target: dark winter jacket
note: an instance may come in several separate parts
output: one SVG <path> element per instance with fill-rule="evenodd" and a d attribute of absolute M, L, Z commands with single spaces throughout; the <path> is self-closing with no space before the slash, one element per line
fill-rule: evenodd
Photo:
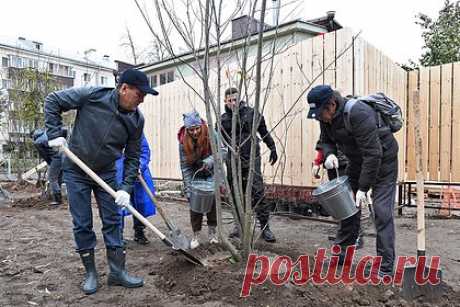
<path fill-rule="evenodd" d="M 251 134 L 253 123 L 254 109 L 245 105 L 245 103 L 241 101 L 239 109 L 239 116 L 237 116 L 236 133 L 236 144 L 240 149 L 240 155 L 242 162 L 244 168 L 245 162 L 248 162 L 250 158 L 251 139 Z M 233 113 L 230 109 L 226 107 L 226 111 L 221 118 L 222 134 L 225 141 L 231 146 L 232 128 L 232 119 Z M 264 142 L 271 151 L 277 150 L 274 141 L 267 129 L 264 117 L 262 114 L 257 131 Z M 260 144 L 259 146 L 260 139 L 257 138 L 256 153 L 256 157 L 260 157 Z"/>
<path fill-rule="evenodd" d="M 337 154 L 337 148 L 345 154 L 349 161 L 347 173 L 350 178 L 350 183 L 353 189 L 359 189 L 363 191 L 368 191 L 374 184 L 378 175 L 386 172 L 386 168 L 390 166 L 390 161 L 397 159 L 398 151 L 398 143 L 389 129 L 377 129 L 377 113 L 368 105 L 361 102 L 357 102 L 349 115 L 351 126 L 351 132 L 348 132 L 344 123 L 344 110 L 345 103 L 339 103 L 338 107 L 331 124 L 320 122 L 322 132 L 320 142 L 326 158 L 331 153 Z"/>
<path fill-rule="evenodd" d="M 50 140 L 59 137 L 62 124 L 62 113 L 76 108 L 77 113 L 71 138 L 68 147 L 95 172 L 115 170 L 115 162 L 121 155 L 124 149 L 125 163 L 124 161 L 125 175 L 121 188 L 129 193 L 138 173 L 141 138 L 144 124 L 144 118 L 140 111 L 128 112 L 120 111 L 118 91 L 112 88 L 94 87 L 69 88 L 68 89 L 51 93 L 45 98 L 45 120 L 47 136 Z M 74 167 L 70 160 L 64 159 L 64 167 Z"/>

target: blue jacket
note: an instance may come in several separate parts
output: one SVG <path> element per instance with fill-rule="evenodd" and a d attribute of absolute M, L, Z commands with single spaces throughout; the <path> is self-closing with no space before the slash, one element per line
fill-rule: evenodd
<path fill-rule="evenodd" d="M 139 213 L 145 217 L 151 216 L 156 214 L 155 205 L 150 199 L 148 195 L 144 190 L 142 185 L 137 178 L 134 183 L 133 190 L 131 194 L 131 200 L 132 204 Z M 139 163 L 139 169 L 150 190 L 155 194 L 155 189 L 151 174 L 149 170 L 150 156 L 151 152 L 147 140 L 142 133 L 141 142 L 141 147 Z M 116 161 L 117 177 L 117 181 L 120 185 L 123 181 L 123 174 L 125 158 L 123 156 Z M 127 210 L 123 210 L 123 215 L 128 215 L 130 214 Z"/>

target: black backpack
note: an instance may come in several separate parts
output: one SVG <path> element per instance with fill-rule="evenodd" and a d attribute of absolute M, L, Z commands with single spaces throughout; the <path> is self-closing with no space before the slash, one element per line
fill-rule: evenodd
<path fill-rule="evenodd" d="M 379 129 L 383 127 L 388 127 L 392 133 L 395 133 L 401 129 L 404 121 L 401 109 L 393 100 L 382 93 L 378 91 L 378 93 L 372 95 L 354 98 L 348 100 L 345 105 L 344 112 L 344 119 L 345 127 L 347 131 L 351 132 L 350 113 L 352 108 L 357 101 L 362 102 L 367 104 L 375 110 L 377 114 L 377 126 Z"/>

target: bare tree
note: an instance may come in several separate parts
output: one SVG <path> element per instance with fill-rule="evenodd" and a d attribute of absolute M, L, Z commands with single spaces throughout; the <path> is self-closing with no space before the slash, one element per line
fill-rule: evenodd
<path fill-rule="evenodd" d="M 275 37 L 268 42 L 264 42 L 264 21 L 266 9 L 266 0 L 239 0 L 234 3 L 220 0 L 182 0 L 178 1 L 154 0 L 155 13 L 158 24 L 153 24 L 138 0 L 134 0 L 153 37 L 168 51 L 176 65 L 184 67 L 193 72 L 194 76 L 200 78 L 201 88 L 194 86 L 188 76 L 184 76 L 182 69 L 177 69 L 180 78 L 196 95 L 204 104 L 206 111 L 206 117 L 211 135 L 212 150 L 215 162 L 215 182 L 224 183 L 227 191 L 232 191 L 230 199 L 234 219 L 241 231 L 242 237 L 240 249 L 230 243 L 222 233 L 222 205 L 220 192 L 218 184 L 215 190 L 218 217 L 218 230 L 220 239 L 238 261 L 247 256 L 253 248 L 254 238 L 254 209 L 252 205 L 252 192 L 256 155 L 257 131 L 271 91 L 275 55 L 286 50 L 290 46 L 277 43 L 277 26 L 275 26 Z M 252 134 L 240 144 L 236 143 L 238 131 L 237 124 L 240 120 L 238 112 L 233 112 L 231 143 L 227 143 L 222 135 L 221 122 L 221 86 L 235 86 L 239 89 L 240 97 L 253 104 L 254 112 Z M 233 19 L 239 15 L 249 15 L 252 21 L 258 15 L 260 23 L 256 32 L 251 32 L 249 23 L 245 28 L 247 32 L 241 37 L 242 43 L 236 48 L 223 44 L 224 33 L 229 27 Z M 249 169 L 249 175 L 245 188 L 242 183 L 242 168 L 239 149 L 246 142 L 251 142 Z M 174 33 L 188 49 L 188 58 L 184 56 L 177 56 L 165 24 L 170 23 Z M 298 110 L 293 109 L 302 96 L 320 76 L 311 80 L 303 92 L 275 125 L 273 129 Z M 223 81 L 222 76 L 228 72 L 228 62 L 235 61 L 237 62 L 239 79 Z M 220 144 L 223 143 L 228 150 L 230 159 L 226 172 L 231 172 L 233 179 L 231 189 L 225 174 L 224 160 Z M 293 119 L 285 125 L 289 129 Z M 282 134 L 281 141 L 287 137 Z M 250 53 L 255 49 L 256 55 Z M 157 33 L 154 29 L 160 29 Z"/>
<path fill-rule="evenodd" d="M 137 51 L 137 47 L 135 46 L 134 41 L 128 26 L 126 26 L 125 30 L 127 31 L 126 32 L 122 39 L 122 41 L 119 46 L 129 49 L 130 55 L 131 53 L 131 58 L 135 66 L 136 64 L 137 66 L 138 62 L 139 55 Z"/>

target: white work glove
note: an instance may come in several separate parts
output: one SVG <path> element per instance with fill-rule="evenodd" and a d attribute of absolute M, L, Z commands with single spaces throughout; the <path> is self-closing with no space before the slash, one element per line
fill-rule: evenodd
<path fill-rule="evenodd" d="M 324 163 L 324 165 L 326 168 L 327 169 L 334 169 L 339 167 L 339 162 L 337 156 L 333 154 L 329 154 Z"/>
<path fill-rule="evenodd" d="M 312 169 L 311 171 L 314 178 L 319 179 L 320 177 L 319 173 L 321 168 L 321 166 L 319 165 L 313 164 Z"/>
<path fill-rule="evenodd" d="M 123 190 L 118 190 L 116 193 L 115 198 L 115 202 L 118 206 L 123 207 L 125 207 L 130 204 L 130 194 Z"/>
<path fill-rule="evenodd" d="M 355 204 L 356 202 L 356 207 L 360 208 L 360 207 L 364 208 L 368 208 L 369 200 L 366 192 L 364 192 L 360 190 L 358 190 L 358 192 L 356 194 L 356 199 Z"/>
<path fill-rule="evenodd" d="M 67 142 L 65 138 L 63 137 L 58 137 L 54 139 L 48 141 L 48 146 L 54 149 L 58 149 L 59 150 L 63 147 L 67 147 Z"/>

